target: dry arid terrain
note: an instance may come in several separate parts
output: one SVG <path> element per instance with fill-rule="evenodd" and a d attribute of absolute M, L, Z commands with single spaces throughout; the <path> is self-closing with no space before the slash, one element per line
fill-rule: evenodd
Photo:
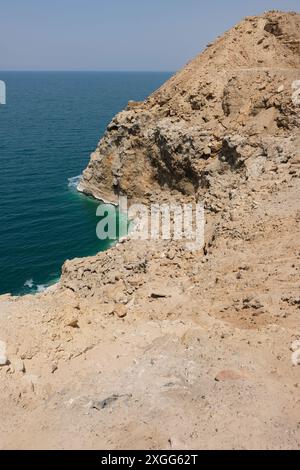
<path fill-rule="evenodd" d="M 132 202 L 204 202 L 206 221 L 204 249 L 189 252 L 182 242 L 156 240 L 138 241 L 129 239 L 94 257 L 66 261 L 60 282 L 46 292 L 34 296 L 14 297 L 7 295 L 0 297 L 0 449 L 300 449 L 300 308 L 300 92 L 300 15 L 295 13 L 270 12 L 258 17 L 248 17 L 212 44 L 143 103 L 129 102 L 128 107 L 113 119 L 84 173 L 79 190 L 100 199 L 116 203 L 120 194 L 126 194 Z"/>

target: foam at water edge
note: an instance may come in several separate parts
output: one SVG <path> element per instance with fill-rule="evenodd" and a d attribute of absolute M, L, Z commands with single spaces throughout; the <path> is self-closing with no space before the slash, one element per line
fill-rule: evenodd
<path fill-rule="evenodd" d="M 77 189 L 77 187 L 81 180 L 82 176 L 83 175 L 79 175 L 74 177 L 68 178 L 68 187 L 73 189 Z"/>
<path fill-rule="evenodd" d="M 45 291 L 49 286 L 41 284 L 42 285 L 37 285 L 36 287 L 36 291 L 37 293 L 41 293 Z"/>
<path fill-rule="evenodd" d="M 28 279 L 30 280 L 26 280 L 24 284 L 24 287 L 28 287 L 26 288 L 32 289 L 34 285 L 33 279 Z"/>
<path fill-rule="evenodd" d="M 36 284 L 33 279 L 26 280 L 26 281 L 24 284 L 25 289 L 26 293 L 34 294 L 38 294 L 44 292 L 51 287 L 56 284 L 59 280 L 59 278 L 56 279 L 46 284 Z"/>

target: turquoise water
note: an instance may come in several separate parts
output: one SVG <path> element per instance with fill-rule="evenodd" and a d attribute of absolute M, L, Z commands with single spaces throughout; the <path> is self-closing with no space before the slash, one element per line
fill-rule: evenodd
<path fill-rule="evenodd" d="M 75 188 L 76 176 L 80 175 L 87 164 L 91 153 L 112 117 L 125 106 L 130 99 L 142 100 L 164 82 L 171 74 L 163 73 L 39 72 L 0 72 L 0 79 L 7 83 L 7 104 L 0 107 L 0 293 L 22 294 L 39 291 L 59 278 L 63 262 L 67 259 L 91 255 L 108 248 L 108 242 L 100 241 L 96 235 L 96 225 L 99 220 L 95 215 L 99 203 L 78 193 Z"/>

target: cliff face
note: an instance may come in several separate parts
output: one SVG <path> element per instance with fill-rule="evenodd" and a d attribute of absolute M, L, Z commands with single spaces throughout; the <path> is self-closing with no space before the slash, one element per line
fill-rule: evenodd
<path fill-rule="evenodd" d="M 260 156 L 262 160 L 280 158 L 278 151 L 269 145 L 276 140 L 277 144 L 293 153 L 290 136 L 295 134 L 300 122 L 300 117 L 291 100 L 293 82 L 300 77 L 300 14 L 272 12 L 260 17 L 247 18 L 211 45 L 143 103 L 129 103 L 128 108 L 117 115 L 108 126 L 106 133 L 93 154 L 78 189 L 103 200 L 116 202 L 118 194 L 126 194 L 129 198 L 141 200 L 159 193 L 163 189 L 203 198 L 208 186 L 213 186 L 214 175 L 233 166 L 238 167 L 244 175 L 248 166 L 253 166 L 253 158 Z"/>

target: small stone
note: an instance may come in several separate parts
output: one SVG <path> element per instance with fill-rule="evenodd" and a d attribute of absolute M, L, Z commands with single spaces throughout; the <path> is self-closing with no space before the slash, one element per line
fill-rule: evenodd
<path fill-rule="evenodd" d="M 294 165 L 300 165 L 300 153 L 299 155 L 295 155 L 290 161 L 291 164 Z"/>
<path fill-rule="evenodd" d="M 26 372 L 26 370 L 24 362 L 20 359 L 21 360 L 18 360 L 14 363 L 15 369 L 17 372 L 24 373 Z"/>
<path fill-rule="evenodd" d="M 125 318 L 127 315 L 127 309 L 124 304 L 117 304 L 115 307 L 114 312 L 117 316 L 119 318 Z"/>
<path fill-rule="evenodd" d="M 255 310 L 259 310 L 263 308 L 264 307 L 262 303 L 258 300 L 260 299 L 256 299 L 251 296 L 249 296 L 243 300 L 243 308 L 246 309 L 247 309 L 251 308 Z"/>
<path fill-rule="evenodd" d="M 77 318 L 73 318 L 75 319 L 70 319 L 72 320 L 68 321 L 66 325 L 73 328 L 79 328 L 78 321 L 78 319 Z"/>
<path fill-rule="evenodd" d="M 116 303 L 125 304 L 123 305 L 127 304 L 129 299 L 128 298 L 125 293 L 121 293 L 117 295 L 115 299 Z"/>
<path fill-rule="evenodd" d="M 295 367 L 296 366 L 300 365 L 300 350 L 296 351 L 292 354 L 292 363 Z"/>
<path fill-rule="evenodd" d="M 255 300 L 251 302 L 250 306 L 254 309 L 259 310 L 257 309 L 261 309 L 263 308 L 263 304 L 257 299 L 255 299 Z"/>
<path fill-rule="evenodd" d="M 203 154 L 206 156 L 210 156 L 212 152 L 211 148 L 207 146 L 206 146 L 203 151 Z"/>
<path fill-rule="evenodd" d="M 291 351 L 295 352 L 299 350 L 300 350 L 300 340 L 297 340 L 293 342 L 291 346 Z"/>
<path fill-rule="evenodd" d="M 93 409 L 99 410 L 99 411 L 104 409 L 110 406 L 119 399 L 119 395 L 114 394 L 109 397 L 101 401 L 93 401 L 90 406 Z"/>
<path fill-rule="evenodd" d="M 115 304 L 112 302 L 110 302 L 106 304 L 102 304 L 100 307 L 100 312 L 105 315 L 112 315 L 114 312 L 115 308 Z"/>
<path fill-rule="evenodd" d="M 2 366 L 6 366 L 8 363 L 8 358 L 5 354 L 1 354 L 0 357 L 0 367 Z"/>
<path fill-rule="evenodd" d="M 9 362 L 8 359 L 6 352 L 6 343 L 4 341 L 0 341 L 0 367 L 2 366 L 6 366 L 8 363 Z"/>
<path fill-rule="evenodd" d="M 56 363 L 52 363 L 51 366 L 51 373 L 53 374 L 58 368 L 57 364 Z"/>
<path fill-rule="evenodd" d="M 229 381 L 233 381 L 240 380 L 244 378 L 242 374 L 238 372 L 231 370 L 222 370 L 224 371 L 220 371 L 215 378 L 215 381 L 220 382 Z"/>
<path fill-rule="evenodd" d="M 175 258 L 176 254 L 176 250 L 173 248 L 172 248 L 168 251 L 167 256 L 167 257 L 169 260 L 173 260 Z"/>
<path fill-rule="evenodd" d="M 245 264 L 241 264 L 243 265 L 239 266 L 239 269 L 243 271 L 249 271 L 250 268 L 249 265 Z"/>
<path fill-rule="evenodd" d="M 158 291 L 158 290 L 151 293 L 151 298 L 155 299 L 166 298 L 171 296 L 165 291 L 163 290 Z"/>

